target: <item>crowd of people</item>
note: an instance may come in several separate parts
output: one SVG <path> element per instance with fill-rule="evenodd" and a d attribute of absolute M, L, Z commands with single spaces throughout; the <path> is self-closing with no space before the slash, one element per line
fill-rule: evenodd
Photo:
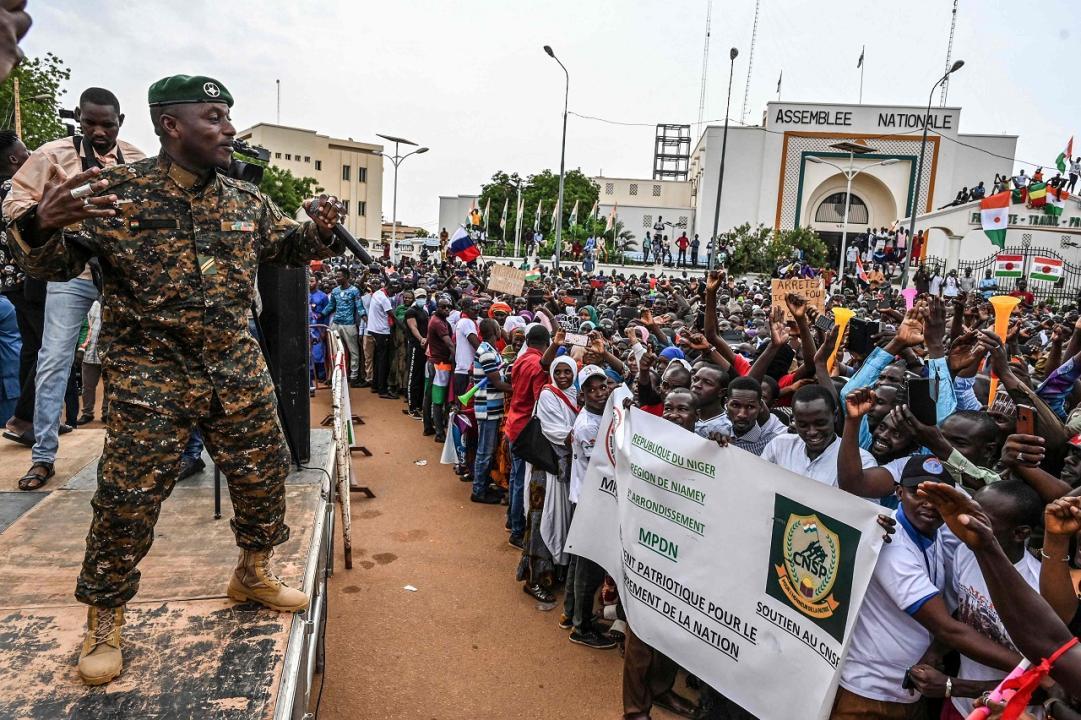
<path fill-rule="evenodd" d="M 351 351 L 355 383 L 386 399 L 406 397 L 402 411 L 421 421 L 416 432 L 452 449 L 455 470 L 474 504 L 504 506 L 508 542 L 522 551 L 513 576 L 542 607 L 559 608 L 557 624 L 577 646 L 624 649 L 624 710 L 627 718 L 647 718 L 654 704 L 693 718 L 751 717 L 719 693 L 689 677 L 699 697 L 675 689 L 676 663 L 644 645 L 622 621 L 617 589 L 594 562 L 566 553 L 565 542 L 609 393 L 621 384 L 633 391 L 634 405 L 699 435 L 744 449 L 794 472 L 869 500 L 895 521 L 853 631 L 832 716 L 836 718 L 920 718 L 932 708 L 944 718 L 963 718 L 1034 647 L 1003 610 L 995 579 L 981 573 L 991 541 L 972 541 L 956 515 L 981 518 L 1009 562 L 1008 597 L 1030 587 L 1043 594 L 1041 623 L 1081 630 L 1075 534 L 1081 529 L 1081 499 L 1072 496 L 1081 476 L 1081 315 L 1076 308 L 1054 311 L 1019 283 L 1009 292 L 1020 300 L 1005 337 L 995 336 L 989 294 L 968 277 L 926 286 L 910 310 L 892 285 L 836 286 L 821 310 L 797 294 L 771 300 L 768 286 L 714 272 L 689 279 L 631 275 L 585 275 L 577 268 L 545 273 L 515 298 L 488 293 L 486 266 L 414 263 L 364 269 L 356 279 L 347 262 L 331 260 L 313 278 L 313 318 L 346 307 L 331 328 L 357 313 L 358 325 L 341 333 Z M 1038 717 L 1045 702 L 1052 718 L 1072 717 L 1074 685 L 1046 682 L 1028 710 Z M 556 463 L 547 469 L 526 461 L 523 442 L 536 443 L 533 423 L 549 446 Z M 830 311 L 843 305 L 857 313 L 832 360 L 838 333 Z M 355 329 L 365 339 L 376 325 L 391 337 L 358 343 L 348 339 Z M 929 481 L 945 484 L 958 493 L 918 489 Z M 318 285 L 336 275 L 330 302 Z M 1000 385 L 989 398 L 992 373 Z"/>
<path fill-rule="evenodd" d="M 342 255 L 310 264 L 312 390 L 327 379 L 325 334 L 335 332 L 349 352 L 349 380 L 418 420 L 417 433 L 443 445 L 472 503 L 504 507 L 508 542 L 522 552 L 510 574 L 541 607 L 559 609 L 557 624 L 575 645 L 597 650 L 623 648 L 624 715 L 642 720 L 655 704 L 692 718 L 749 717 L 745 710 L 692 677 L 677 692 L 678 664 L 641 642 L 624 620 L 617 588 L 597 564 L 567 552 L 566 540 L 609 394 L 624 384 L 642 411 L 878 505 L 889 534 L 855 623 L 832 714 L 834 718 L 962 717 L 1019 662 L 1059 656 L 1028 706 L 1033 717 L 1072 718 L 1081 706 L 1081 651 L 1067 644 L 1081 629 L 1078 538 L 1081 525 L 1081 312 L 1039 302 L 1021 278 L 1012 286 L 921 265 L 913 278 L 919 295 L 910 308 L 887 279 L 824 278 L 829 292 L 822 308 L 796 293 L 772 298 L 768 284 L 715 272 L 687 277 L 544 270 L 515 297 L 487 292 L 491 265 L 420 260 L 364 267 Z M 91 261 L 75 279 L 45 283 L 21 271 L 6 241 L 0 244 L 0 358 L 3 362 L 4 437 L 34 448 L 20 489 L 38 490 L 51 479 L 65 405 L 73 425 L 92 421 L 102 358 L 95 345 L 103 313 L 100 272 Z M 91 88 L 79 100 L 81 136 L 54 141 L 30 154 L 13 133 L 0 133 L 0 171 L 8 217 L 39 201 L 57 167 L 69 175 L 142 158 L 138 149 L 118 139 L 121 107 L 111 92 Z M 906 252 L 904 231 L 869 230 L 854 243 L 858 252 Z M 1019 300 L 1004 336 L 995 335 L 991 295 L 1008 292 Z M 199 432 L 188 443 L 180 476 L 198 467 Z M 856 314 L 842 333 L 831 310 L 847 307 Z M 797 257 L 783 272 L 805 273 Z M 539 442 L 550 462 L 536 460 Z"/>

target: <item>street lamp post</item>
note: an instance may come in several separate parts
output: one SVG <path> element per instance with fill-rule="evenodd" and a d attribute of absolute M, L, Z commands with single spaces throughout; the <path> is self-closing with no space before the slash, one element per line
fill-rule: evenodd
<path fill-rule="evenodd" d="M 910 264 L 913 247 L 915 218 L 917 210 L 918 194 L 922 179 L 922 171 L 924 162 L 931 104 L 935 89 L 953 73 L 965 65 L 963 60 L 957 60 L 950 68 L 931 88 L 923 122 L 923 128 L 920 154 L 916 179 L 912 191 L 910 209 L 910 223 L 903 261 L 901 283 L 902 289 L 908 286 Z"/>
<path fill-rule="evenodd" d="M 857 151 L 853 146 L 849 151 L 849 166 L 846 170 L 835 164 L 817 156 L 807 156 L 807 161 L 812 163 L 829 165 L 845 175 L 847 182 L 842 228 L 842 234 L 838 267 L 838 277 L 843 278 L 844 270 L 847 245 L 847 231 L 849 219 L 851 188 L 854 177 L 864 171 L 874 167 L 892 165 L 899 161 L 895 158 L 890 158 L 858 169 L 854 169 L 854 157 Z M 871 151 L 869 148 L 863 152 Z"/>
<path fill-rule="evenodd" d="M 395 144 L 394 156 L 390 156 L 383 152 L 374 153 L 392 162 L 394 169 L 394 177 L 392 211 L 392 224 L 391 257 L 395 258 L 396 246 L 396 235 L 397 225 L 396 202 L 398 179 L 398 167 L 405 159 L 413 155 L 426 153 L 430 148 L 421 147 L 404 155 L 399 154 L 399 144 L 414 146 L 417 144 L 404 138 L 380 134 L 376 135 Z"/>
<path fill-rule="evenodd" d="M 569 93 L 569 73 L 564 65 L 554 53 L 550 45 L 543 46 L 545 52 L 557 62 L 564 71 L 565 75 L 565 97 L 562 132 L 560 168 L 557 208 L 556 235 L 556 247 L 554 268 L 558 273 L 562 247 L 562 224 L 564 193 L 565 161 L 565 151 Z"/>
<path fill-rule="evenodd" d="M 730 71 L 727 94 L 725 120 L 722 141 L 722 151 L 719 171 L 718 184 L 713 221 L 713 238 L 709 255 L 709 268 L 712 272 L 715 267 L 719 241 L 718 225 L 719 219 L 719 213 L 724 176 L 727 139 L 732 82 L 734 67 L 734 61 L 738 55 L 738 49 L 733 47 L 730 51 Z"/>

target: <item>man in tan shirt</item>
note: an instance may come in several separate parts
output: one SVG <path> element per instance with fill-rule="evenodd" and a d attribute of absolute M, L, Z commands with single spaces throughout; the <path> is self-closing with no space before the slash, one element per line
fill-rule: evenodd
<path fill-rule="evenodd" d="M 42 345 L 38 358 L 32 427 L 28 427 L 28 418 L 12 418 L 3 436 L 33 447 L 31 470 L 20 480 L 19 487 L 24 490 L 37 490 L 54 474 L 53 465 L 58 447 L 59 422 L 76 346 L 83 321 L 99 294 L 88 265 L 77 278 L 67 282 L 48 282 Z M 2 206 L 5 218 L 17 220 L 37 204 L 47 183 L 59 181 L 93 167 L 105 167 L 142 160 L 145 156 L 138 148 L 117 138 L 124 117 L 114 93 L 100 88 L 88 88 L 81 95 L 76 115 L 83 135 L 50 141 L 34 151 L 12 179 L 12 186 Z"/>

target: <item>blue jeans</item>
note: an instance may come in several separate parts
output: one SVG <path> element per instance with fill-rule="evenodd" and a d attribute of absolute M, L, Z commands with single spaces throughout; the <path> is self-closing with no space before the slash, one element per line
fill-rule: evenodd
<path fill-rule="evenodd" d="M 496 419 L 488 420 L 478 420 L 478 436 L 475 457 L 472 493 L 478 496 L 483 495 L 491 482 L 490 472 L 492 461 L 498 442 L 498 435 L 500 420 Z"/>
<path fill-rule="evenodd" d="M 525 520 L 523 494 L 526 462 L 512 453 L 512 467 L 510 475 L 508 492 L 509 496 L 508 513 L 508 518 L 510 522 L 512 536 L 520 537 L 524 536 L 525 528 Z"/>
<path fill-rule="evenodd" d="M 76 279 L 65 282 L 48 282 L 42 343 L 38 356 L 35 390 L 34 423 L 35 444 L 32 451 L 32 462 L 54 463 L 58 447 L 58 428 L 76 348 L 82 325 L 94 301 L 98 299 L 99 293 L 91 280 Z"/>
<path fill-rule="evenodd" d="M 194 462 L 200 459 L 203 451 L 204 445 L 200 430 L 197 426 L 192 429 L 192 433 L 182 454 L 183 458 Z"/>

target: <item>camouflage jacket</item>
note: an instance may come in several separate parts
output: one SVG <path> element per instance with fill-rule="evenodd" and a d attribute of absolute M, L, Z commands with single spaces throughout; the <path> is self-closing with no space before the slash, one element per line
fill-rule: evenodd
<path fill-rule="evenodd" d="M 100 194 L 116 194 L 120 209 L 115 217 L 90 220 L 55 233 L 43 244 L 30 248 L 14 225 L 10 231 L 11 247 L 25 272 L 45 280 L 66 281 L 78 275 L 90 257 L 99 257 L 103 271 L 104 291 L 99 347 L 107 397 L 112 400 L 150 407 L 168 416 L 205 417 L 215 394 L 227 412 L 236 412 L 274 392 L 257 341 L 248 332 L 247 315 L 253 299 L 255 277 L 260 263 L 301 267 L 311 259 L 340 255 L 343 248 L 322 241 L 313 222 L 301 224 L 287 217 L 253 185 L 215 173 L 205 180 L 180 167 L 164 155 L 104 170 L 99 177 L 110 182 Z"/>

